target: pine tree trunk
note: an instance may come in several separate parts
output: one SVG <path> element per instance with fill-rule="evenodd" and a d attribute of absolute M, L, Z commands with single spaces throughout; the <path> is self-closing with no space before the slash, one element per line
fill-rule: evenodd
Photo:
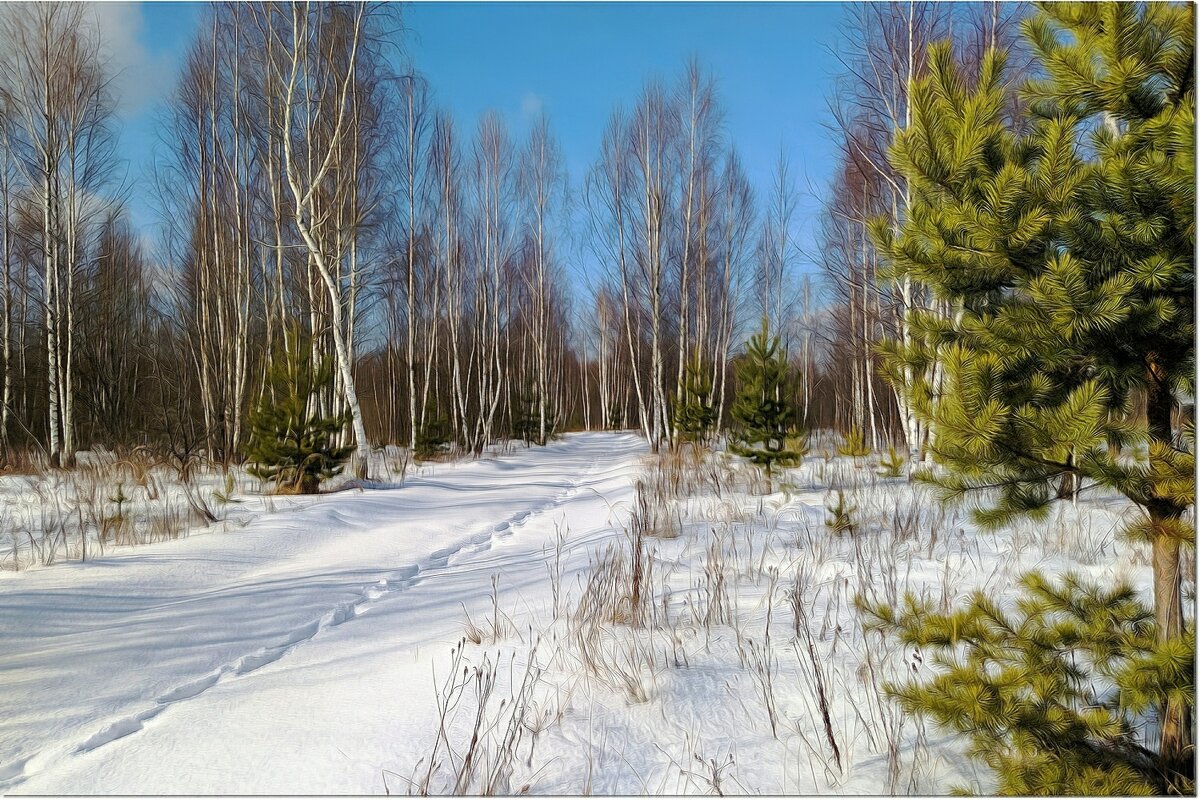
<path fill-rule="evenodd" d="M 1165 500 L 1156 500 L 1147 507 L 1155 534 L 1152 540 L 1152 559 L 1156 632 L 1159 644 L 1183 637 L 1184 632 L 1180 552 L 1180 541 L 1173 533 L 1171 523 L 1181 517 L 1185 509 Z M 1161 726 L 1160 755 L 1168 765 L 1190 774 L 1193 767 L 1192 708 L 1183 702 L 1169 701 L 1161 711 Z M 1172 439 L 1171 416 L 1174 400 L 1161 365 L 1151 358 L 1148 362 L 1147 381 L 1147 425 L 1151 443 L 1170 443 Z"/>

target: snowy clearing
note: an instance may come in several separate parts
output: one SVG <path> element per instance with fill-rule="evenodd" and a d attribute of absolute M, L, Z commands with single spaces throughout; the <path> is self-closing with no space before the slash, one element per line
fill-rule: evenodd
<path fill-rule="evenodd" d="M 345 665 L 328 677 L 342 689 L 325 698 L 356 729 L 386 705 L 355 693 L 366 688 L 398 696 L 401 711 L 406 697 L 427 695 L 428 667 L 387 682 L 347 668 L 368 655 L 350 648 L 366 646 L 389 662 L 425 641 L 454 638 L 453 624 L 472 591 L 490 592 L 488 574 L 501 570 L 505 584 L 545 578 L 538 554 L 555 521 L 565 515 L 577 532 L 608 529 L 608 504 L 618 504 L 633 490 L 628 476 L 642 444 L 632 436 L 582 436 L 512 457 L 438 466 L 430 476 L 411 480 L 403 489 L 329 494 L 302 509 L 265 515 L 243 528 L 142 547 L 90 561 L 4 575 L 0 582 L 0 667 L 5 675 L 0 708 L 0 788 L 30 792 L 249 791 L 381 790 L 378 769 L 351 778 L 310 752 L 319 740 L 338 742 L 338 726 L 312 706 L 319 692 L 299 674 L 301 644 L 322 642 L 341 623 L 361 615 L 370 619 L 351 635 L 306 654 Z M 245 692 L 268 699 L 248 715 L 269 724 L 268 753 L 248 745 L 230 713 L 250 711 Z M 294 691 L 290 700 L 236 684 L 288 654 L 275 673 Z M 378 729 L 379 747 L 389 748 L 395 732 Z M 245 770 L 237 770 L 236 754 L 247 759 Z M 509 570 L 530 561 L 535 569 Z M 294 754 L 297 765 L 278 760 Z M 284 745 L 294 733 L 297 747 Z"/>
<path fill-rule="evenodd" d="M 909 590 L 947 606 L 977 587 L 1007 599 L 1026 569 L 1070 570 L 1149 585 L 1146 554 L 1115 539 L 1126 503 L 1108 495 L 1061 507 L 1051 521 L 982 534 L 900 478 L 878 478 L 874 461 L 813 454 L 766 497 L 758 473 L 723 454 L 646 456 L 643 441 L 631 435 L 571 434 L 549 446 L 470 463 L 440 464 L 399 489 L 339 492 L 251 520 L 242 528 L 122 551 L 92 561 L 4 575 L 0 582 L 0 788 L 12 793 L 694 793 L 943 793 L 958 783 L 988 789 L 988 776 L 963 757 L 961 742 L 901 716 L 879 690 L 884 680 L 924 669 L 910 654 L 863 632 L 852 603 L 856 594 L 893 602 Z M 828 525 L 838 494 L 841 488 L 851 532 Z"/>

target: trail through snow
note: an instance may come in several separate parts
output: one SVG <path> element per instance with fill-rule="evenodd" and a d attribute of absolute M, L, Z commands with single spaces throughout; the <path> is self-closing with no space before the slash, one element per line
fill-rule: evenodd
<path fill-rule="evenodd" d="M 544 603 L 547 548 L 553 548 L 560 527 L 569 531 L 567 546 L 578 554 L 618 533 L 629 506 L 643 443 L 632 435 L 573 434 L 547 447 L 475 462 L 445 465 L 394 490 L 346 491 L 321 497 L 303 509 L 264 515 L 243 528 L 128 550 L 87 562 L 0 576 L 0 791 L 12 793 L 381 793 L 381 772 L 407 760 L 435 727 L 431 672 L 461 634 L 466 611 L 476 618 L 489 606 L 493 575 L 507 595 Z"/>

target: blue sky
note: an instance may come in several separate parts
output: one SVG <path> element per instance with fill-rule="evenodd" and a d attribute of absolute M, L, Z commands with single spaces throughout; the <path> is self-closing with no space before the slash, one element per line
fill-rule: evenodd
<path fill-rule="evenodd" d="M 830 179 L 837 154 L 823 126 L 831 82 L 839 67 L 833 54 L 843 10 L 838 3 L 674 2 L 571 3 L 557 2 L 421 2 L 404 6 L 407 46 L 416 67 L 429 78 L 436 103 L 451 109 L 466 132 L 486 109 L 503 112 L 515 134 L 522 134 L 536 111 L 545 109 L 562 146 L 572 181 L 576 186 L 595 157 L 607 118 L 616 105 L 631 106 L 647 78 L 657 76 L 674 83 L 689 56 L 696 55 L 716 76 L 728 133 L 737 146 L 761 202 L 768 192 L 781 146 L 791 162 L 793 178 L 801 194 L 797 212 L 797 244 L 810 252 L 820 195 Z M 128 162 L 134 220 L 147 234 L 154 221 L 146 173 L 157 141 L 157 107 L 170 91 L 203 8 L 195 3 L 115 4 L 105 15 L 120 18 L 106 26 L 124 40 L 114 43 L 114 59 L 124 70 L 116 87 L 137 97 L 123 108 L 122 150 Z"/>

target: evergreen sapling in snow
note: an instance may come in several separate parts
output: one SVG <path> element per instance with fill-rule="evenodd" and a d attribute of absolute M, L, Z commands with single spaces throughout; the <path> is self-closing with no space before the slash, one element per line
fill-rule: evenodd
<path fill-rule="evenodd" d="M 795 414 L 790 400 L 791 384 L 789 369 L 778 335 L 770 336 L 765 319 L 761 331 L 753 336 L 747 346 L 747 351 L 737 365 L 738 390 L 730 410 L 734 425 L 730 450 L 765 469 L 768 485 L 771 492 L 774 466 L 795 466 L 804 455 L 799 439 L 793 436 L 792 420 Z"/>
<path fill-rule="evenodd" d="M 867 446 L 865 439 L 865 435 L 860 427 L 853 426 L 845 435 L 843 444 L 837 448 L 839 454 L 857 459 L 871 455 L 871 448 Z"/>
<path fill-rule="evenodd" d="M 420 459 L 431 459 L 447 451 L 451 441 L 450 425 L 445 416 L 435 413 L 427 415 L 423 423 L 419 426 L 415 440 L 415 446 L 414 455 Z"/>
<path fill-rule="evenodd" d="M 347 415 L 322 416 L 316 409 L 316 393 L 319 388 L 332 382 L 332 363 L 325 358 L 315 368 L 300 355 L 300 347 L 294 346 L 275 353 L 267 377 L 267 384 L 258 408 L 250 418 L 251 435 L 247 450 L 252 476 L 275 483 L 277 491 L 305 494 L 316 493 L 321 482 L 338 474 L 354 447 L 336 444 L 348 421 Z"/>
<path fill-rule="evenodd" d="M 698 359 L 687 366 L 684 387 L 684 399 L 677 413 L 676 424 L 682 441 L 704 443 L 707 439 L 716 422 L 716 413 L 712 403 L 712 379 Z"/>
<path fill-rule="evenodd" d="M 996 792 L 1006 795 L 1143 795 L 1195 791 L 1167 759 L 1139 744 L 1139 730 L 1156 707 L 1194 697 L 1194 638 L 1177 640 L 1165 649 L 1156 642 L 1153 613 L 1138 601 L 1136 591 L 1129 586 L 1101 587 L 1067 574 L 1058 584 L 1036 573 L 1023 577 L 1023 592 L 1013 612 L 1006 611 L 981 590 L 960 608 L 941 614 L 930 600 L 908 596 L 900 610 L 858 602 L 867 619 L 866 629 L 886 631 L 908 647 L 924 653 L 924 662 L 937 670 L 932 678 L 887 684 L 886 689 L 908 713 L 925 715 L 970 737 L 972 755 L 991 766 L 997 780 Z"/>
<path fill-rule="evenodd" d="M 514 401 L 514 409 L 512 423 L 514 438 L 520 439 L 527 445 L 537 444 L 544 445 L 555 435 L 555 414 L 552 408 L 546 408 L 546 430 L 545 441 L 541 437 L 540 409 L 538 399 L 538 390 L 531 379 L 518 394 Z"/>
<path fill-rule="evenodd" d="M 514 399 L 514 404 L 512 424 L 514 438 L 519 439 L 528 446 L 537 441 L 539 433 L 539 425 L 537 396 L 532 380 L 526 382 L 523 388 L 519 391 Z"/>

